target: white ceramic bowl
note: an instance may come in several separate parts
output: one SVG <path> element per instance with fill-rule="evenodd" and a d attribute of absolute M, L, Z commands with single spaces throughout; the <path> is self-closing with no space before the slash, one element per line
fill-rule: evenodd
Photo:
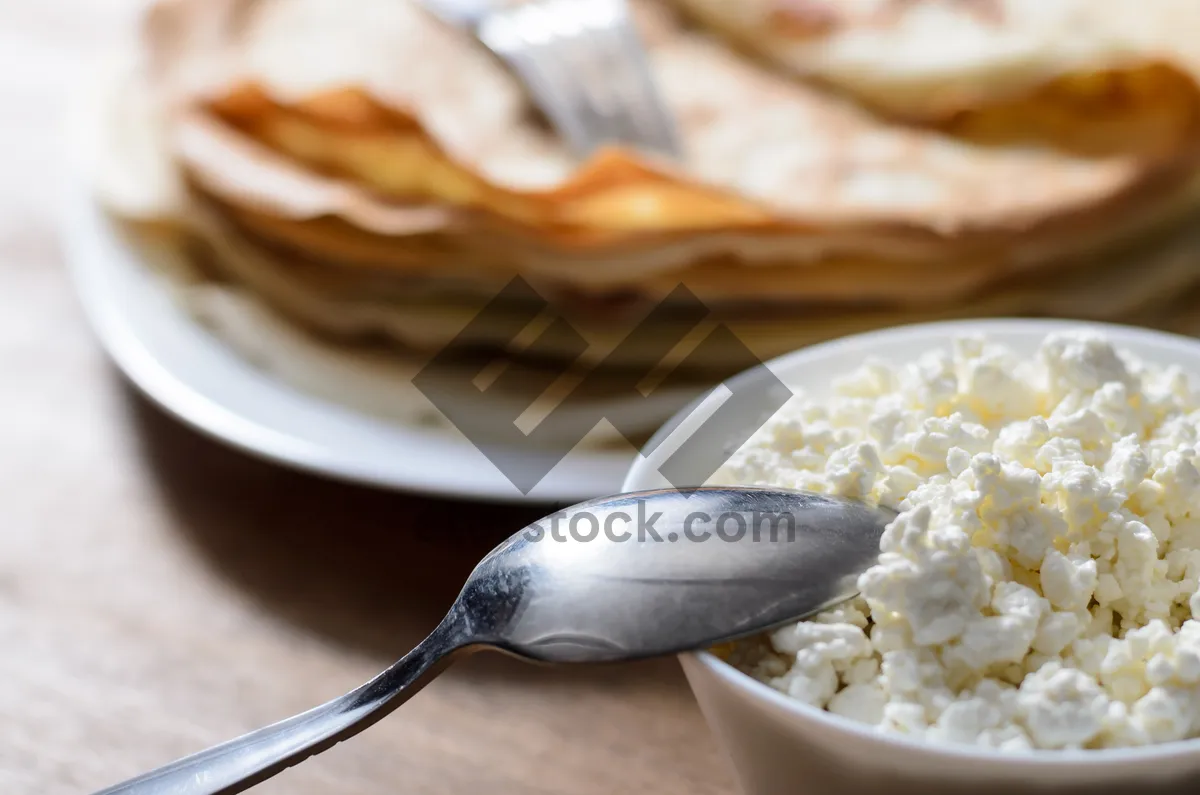
<path fill-rule="evenodd" d="M 1074 795 L 1115 795 L 1200 792 L 1200 739 L 1145 748 L 1096 751 L 1008 753 L 930 743 L 887 734 L 795 701 L 742 673 L 706 652 L 681 656 L 683 669 L 712 731 L 729 756 L 745 795 L 838 795 L 864 793 L 896 795 L 1067 793 Z M 1150 363 L 1179 365 L 1200 375 L 1200 340 L 1127 327 L 1062 321 L 982 320 L 914 325 L 849 337 L 806 348 L 768 363 L 769 368 L 788 384 L 819 395 L 833 376 L 849 372 L 871 354 L 895 361 L 909 360 L 964 333 L 982 333 L 1019 351 L 1033 353 L 1047 333 L 1085 326 L 1105 332 L 1116 344 Z M 677 445 L 694 433 L 728 393 L 719 388 L 672 421 L 633 466 L 623 485 L 626 491 L 670 486 L 656 470 Z"/>

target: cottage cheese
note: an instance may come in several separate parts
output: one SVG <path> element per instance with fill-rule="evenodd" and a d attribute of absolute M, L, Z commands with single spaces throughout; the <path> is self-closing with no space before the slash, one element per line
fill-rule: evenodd
<path fill-rule="evenodd" d="M 1200 736 L 1200 392 L 1179 369 L 1147 366 L 1094 332 L 1049 335 L 1032 358 L 979 338 L 964 338 L 900 367 L 873 360 L 834 384 L 827 400 L 799 394 L 730 460 L 714 482 L 788 487 L 876 500 L 901 511 L 883 535 L 880 559 L 859 580 L 861 597 L 807 621 L 777 630 L 759 644 L 741 644 L 730 653 L 730 662 L 796 699 L 890 732 L 1009 750 L 1129 747 Z"/>

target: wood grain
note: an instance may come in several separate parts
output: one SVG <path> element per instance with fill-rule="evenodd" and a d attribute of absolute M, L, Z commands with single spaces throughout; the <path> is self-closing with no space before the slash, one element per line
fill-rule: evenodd
<path fill-rule="evenodd" d="M 0 794 L 84 793 L 318 703 L 363 681 L 415 643 L 435 623 L 477 557 L 537 512 L 421 499 L 325 482 L 242 457 L 174 423 L 133 393 L 111 369 L 86 328 L 64 273 L 54 226 L 62 112 L 77 78 L 125 24 L 129 4 L 120 0 L 0 0 Z M 489 792 L 498 793 L 732 793 L 733 786 L 674 660 L 620 667 L 564 670 L 539 668 L 484 654 L 454 667 L 393 716 L 360 737 L 269 782 L 258 791 L 302 795 Z"/>

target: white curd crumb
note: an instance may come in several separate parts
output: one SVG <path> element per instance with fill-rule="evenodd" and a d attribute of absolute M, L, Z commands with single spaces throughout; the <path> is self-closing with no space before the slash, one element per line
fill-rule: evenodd
<path fill-rule="evenodd" d="M 827 398 L 799 394 L 749 441 L 712 480 L 717 483 L 785 486 L 874 500 L 900 511 L 882 537 L 880 558 L 859 580 L 860 597 L 809 620 L 773 631 L 753 655 L 732 658 L 743 670 L 805 703 L 886 731 L 1004 750 L 1079 749 L 1145 745 L 1200 736 L 1200 392 L 1179 368 L 1157 368 L 1119 351 L 1101 334 L 1085 331 L 1048 335 L 1033 358 L 980 338 L 965 338 L 902 365 L 874 360 L 834 382 Z"/>
<path fill-rule="evenodd" d="M 887 703 L 887 695 L 882 686 L 874 682 L 858 684 L 850 684 L 836 693 L 830 700 L 828 704 L 829 711 L 860 722 L 873 725 L 877 724 L 883 719 L 884 709 Z"/>

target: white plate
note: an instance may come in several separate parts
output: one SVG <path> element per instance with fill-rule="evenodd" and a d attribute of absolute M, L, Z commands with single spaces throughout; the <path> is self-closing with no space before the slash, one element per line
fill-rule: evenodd
<path fill-rule="evenodd" d="M 90 195 L 80 175 L 69 179 L 63 207 L 62 230 L 66 256 L 85 312 L 105 349 L 128 378 L 151 399 L 189 425 L 249 453 L 321 475 L 393 489 L 486 500 L 571 503 L 618 491 L 634 453 L 575 449 L 526 496 L 473 445 L 448 433 L 380 420 L 303 394 L 250 365 L 197 323 L 177 303 Z"/>

